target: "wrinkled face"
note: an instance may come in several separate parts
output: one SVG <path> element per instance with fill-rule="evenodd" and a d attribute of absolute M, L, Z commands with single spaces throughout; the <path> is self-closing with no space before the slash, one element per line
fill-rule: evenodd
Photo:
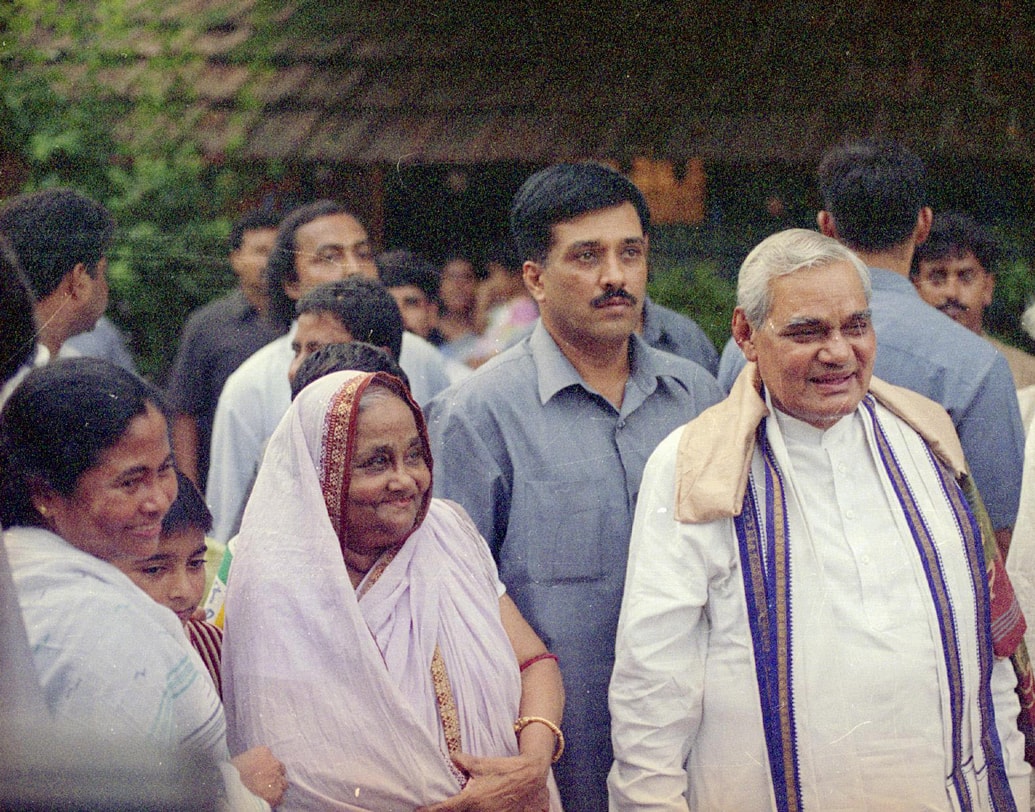
<path fill-rule="evenodd" d="M 276 228 L 263 228 L 243 231 L 241 245 L 230 254 L 230 263 L 235 274 L 238 278 L 242 289 L 249 300 L 253 302 L 265 298 L 267 293 L 264 272 L 267 260 L 275 243 L 277 232 Z"/>
<path fill-rule="evenodd" d="M 289 381 L 293 382 L 299 368 L 308 356 L 324 346 L 334 343 L 351 343 L 354 339 L 351 334 L 334 315 L 325 311 L 320 312 L 307 312 L 299 316 L 297 329 L 292 345 L 294 357 L 289 367 L 288 374 Z"/>
<path fill-rule="evenodd" d="M 118 442 L 104 451 L 95 465 L 80 476 L 75 490 L 68 498 L 47 488 L 34 496 L 33 502 L 51 529 L 75 547 L 109 562 L 128 557 L 152 556 L 158 544 L 162 521 L 178 491 L 165 417 L 150 403 L 145 413 L 132 419 Z"/>
<path fill-rule="evenodd" d="M 472 264 L 466 260 L 460 259 L 454 259 L 443 265 L 439 289 L 439 295 L 444 311 L 448 313 L 460 314 L 470 311 L 475 305 L 478 283 L 478 279 Z"/>
<path fill-rule="evenodd" d="M 157 553 L 148 557 L 128 559 L 121 559 L 115 563 L 133 582 L 156 602 L 171 609 L 184 624 L 188 621 L 202 599 L 205 588 L 205 556 L 207 549 L 203 531 L 199 528 L 185 528 L 160 539 Z"/>
<path fill-rule="evenodd" d="M 544 325 L 563 348 L 566 343 L 587 350 L 597 346 L 625 342 L 640 325 L 646 288 L 648 243 L 636 210 L 631 203 L 590 212 L 552 226 L 552 243 L 544 263 L 524 262 L 525 284 L 538 304 Z"/>
<path fill-rule="evenodd" d="M 414 285 L 395 286 L 388 289 L 400 309 L 405 329 L 418 335 L 423 338 L 427 338 L 431 330 L 435 325 L 436 307 L 421 289 Z"/>
<path fill-rule="evenodd" d="M 343 536 L 346 547 L 357 553 L 367 554 L 380 551 L 401 543 L 412 530 L 431 481 L 430 469 L 413 414 L 408 406 L 397 396 L 383 391 L 376 394 L 359 414 L 358 418 Z"/>
<path fill-rule="evenodd" d="M 819 428 L 826 429 L 854 410 L 868 389 L 876 350 L 876 342 L 863 286 L 854 267 L 846 262 L 818 268 L 803 269 L 774 279 L 771 284 L 773 299 L 770 313 L 761 326 L 751 329 L 739 308 L 734 313 L 734 335 L 748 360 L 757 362 L 762 379 L 774 403 L 781 411 Z"/>
<path fill-rule="evenodd" d="M 961 257 L 946 256 L 940 259 L 920 261 L 918 273 L 913 279 L 917 291 L 924 300 L 972 331 L 981 334 L 983 310 L 991 304 L 994 287 L 994 277 L 984 269 L 972 252 L 968 251 Z"/>
<path fill-rule="evenodd" d="M 369 238 L 363 226 L 354 218 L 346 214 L 335 214 L 317 218 L 301 226 L 295 231 L 294 238 L 296 252 L 295 261 L 296 280 L 284 282 L 284 290 L 289 297 L 296 300 L 307 291 L 323 283 L 340 280 L 348 276 L 357 274 L 375 280 L 379 278 Z"/>

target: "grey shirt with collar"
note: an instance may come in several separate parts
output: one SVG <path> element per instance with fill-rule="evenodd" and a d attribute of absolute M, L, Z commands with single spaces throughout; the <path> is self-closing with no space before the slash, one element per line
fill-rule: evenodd
<path fill-rule="evenodd" d="M 530 335 L 436 397 L 426 408 L 434 455 L 434 494 L 457 501 L 468 511 L 493 552 L 509 594 L 548 648 L 559 656 L 567 697 L 564 726 L 569 750 L 555 768 L 566 810 L 606 809 L 606 774 L 612 762 L 607 697 L 632 522 L 640 481 L 648 457 L 664 437 L 723 397 L 714 379 L 698 364 L 652 348 L 635 334 L 629 347 L 631 369 L 620 410 L 587 385 L 539 321 Z"/>

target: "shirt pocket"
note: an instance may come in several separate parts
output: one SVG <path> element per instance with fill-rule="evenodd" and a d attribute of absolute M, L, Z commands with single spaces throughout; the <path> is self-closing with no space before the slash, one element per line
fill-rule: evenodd
<path fill-rule="evenodd" d="M 507 546 L 511 546 L 510 552 L 525 562 L 528 580 L 538 583 L 557 583 L 598 580 L 606 573 L 606 543 L 603 535 L 605 516 L 603 501 L 607 482 L 599 478 L 578 480 L 533 480 L 524 482 L 515 491 L 509 525 Z"/>

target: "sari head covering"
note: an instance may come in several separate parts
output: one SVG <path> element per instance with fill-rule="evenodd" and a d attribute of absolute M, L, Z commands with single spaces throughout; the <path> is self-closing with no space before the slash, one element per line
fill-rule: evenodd
<path fill-rule="evenodd" d="M 227 597 L 223 679 L 232 753 L 265 743 L 284 762 L 290 783 L 281 810 L 406 810 L 441 801 L 460 791 L 463 778 L 450 763 L 448 739 L 431 670 L 433 659 L 443 663 L 456 709 L 456 732 L 464 752 L 487 756 L 517 755 L 513 724 L 519 710 L 521 684 L 515 655 L 500 620 L 499 599 L 503 591 L 487 546 L 461 508 L 449 502 L 427 498 L 413 530 L 401 546 L 385 552 L 356 589 L 349 580 L 335 525 L 342 526 L 360 397 L 372 382 L 396 386 L 387 376 L 345 372 L 322 377 L 300 392 L 271 438 L 238 534 Z M 420 435 L 427 441 L 418 409 L 409 401 Z"/>
<path fill-rule="evenodd" d="M 323 440 L 317 447 L 321 448 L 320 459 L 316 463 L 320 472 L 320 483 L 330 521 L 343 546 L 347 542 L 342 536 L 343 528 L 347 527 L 347 513 L 352 465 L 361 399 L 371 385 L 379 385 L 403 401 L 412 412 L 430 474 L 432 463 L 429 438 L 422 412 L 400 380 L 386 373 L 357 374 L 346 380 L 332 396 L 326 411 Z M 431 480 L 418 511 L 411 534 L 425 519 L 431 499 Z"/>

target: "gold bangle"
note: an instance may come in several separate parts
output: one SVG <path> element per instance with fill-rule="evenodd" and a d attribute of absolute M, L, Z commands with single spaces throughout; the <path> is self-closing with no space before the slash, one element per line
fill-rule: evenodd
<path fill-rule="evenodd" d="M 545 718 L 536 716 L 525 716 L 517 719 L 514 724 L 515 734 L 519 736 L 522 730 L 528 725 L 532 723 L 539 723 L 548 727 L 554 734 L 556 738 L 556 744 L 554 753 L 552 757 L 551 764 L 555 764 L 563 754 L 565 747 L 565 743 L 564 736 L 559 726 L 555 723 Z"/>

